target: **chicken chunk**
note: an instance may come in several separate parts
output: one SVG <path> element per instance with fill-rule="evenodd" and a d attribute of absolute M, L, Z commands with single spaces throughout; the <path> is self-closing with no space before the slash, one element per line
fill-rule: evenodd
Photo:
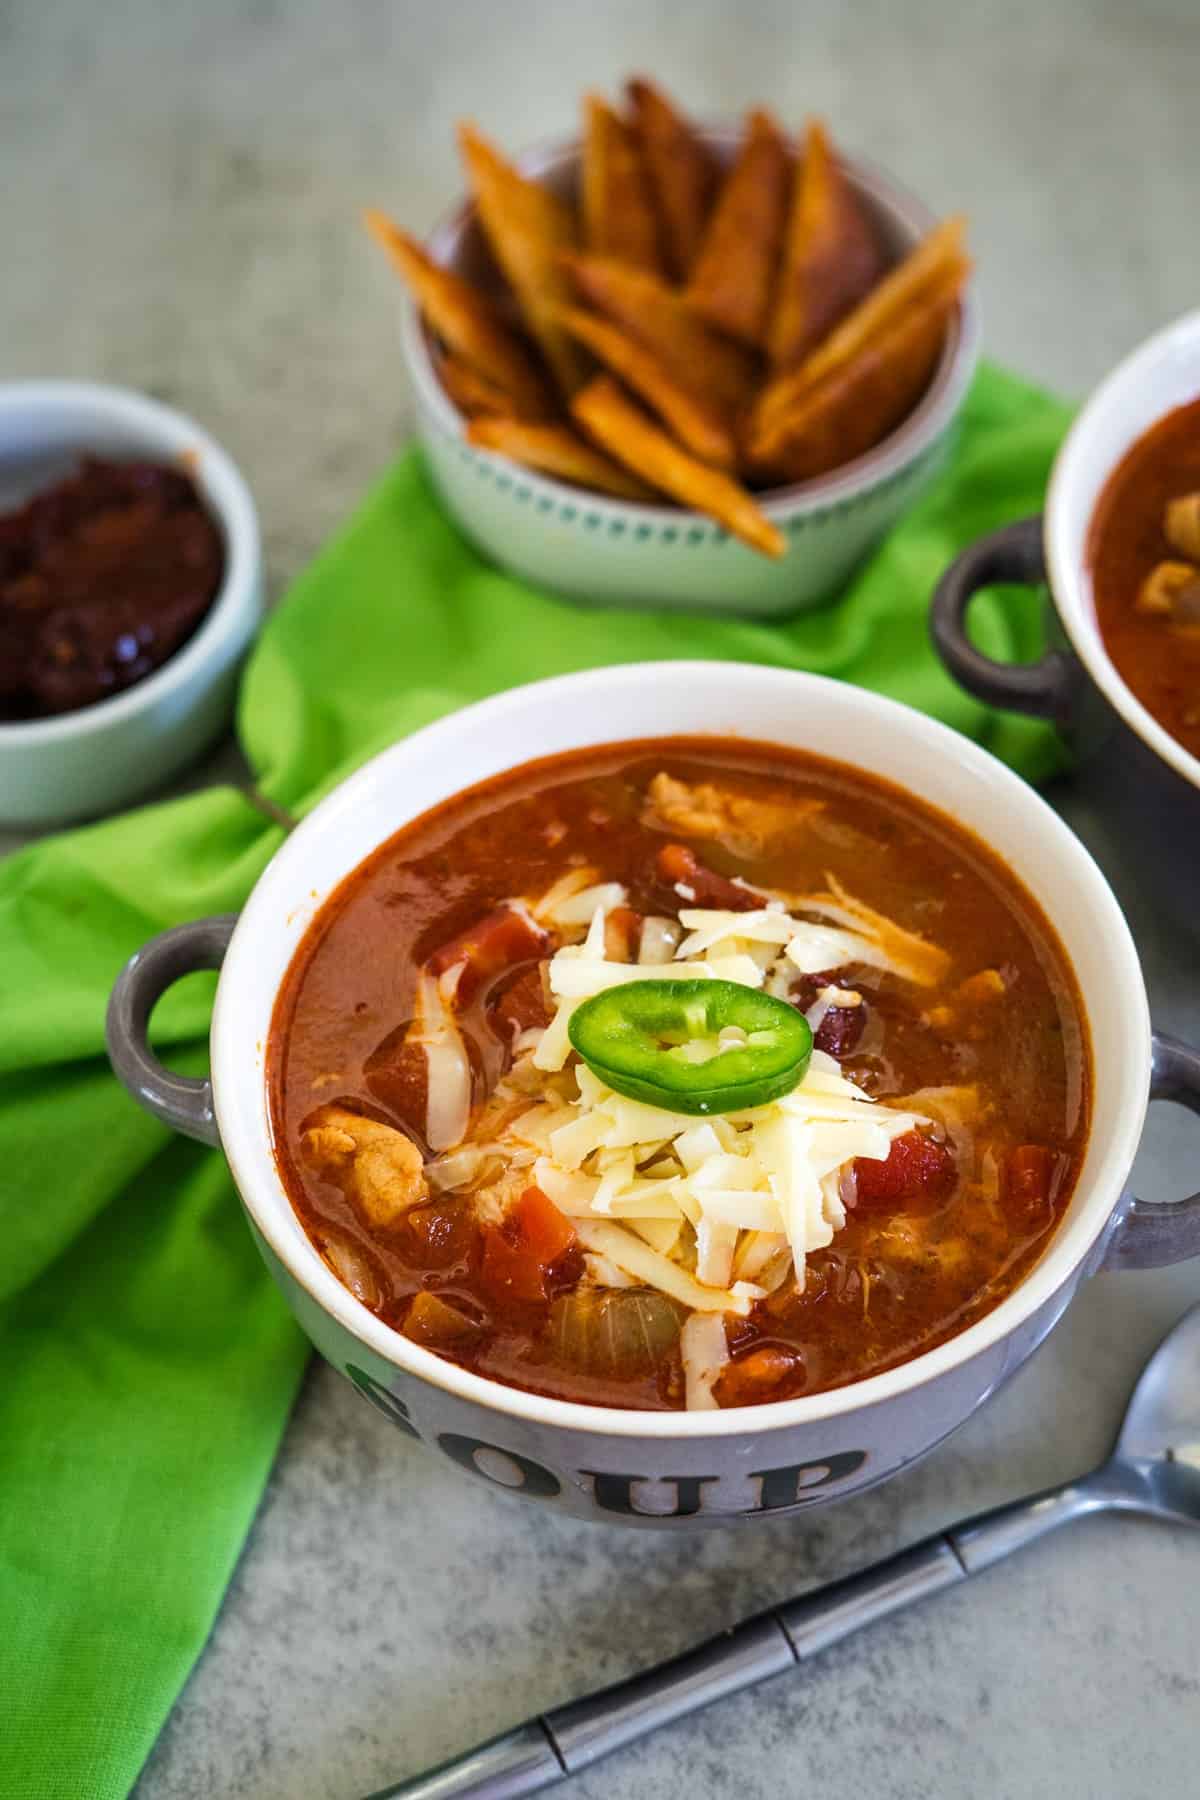
<path fill-rule="evenodd" d="M 318 1110 L 299 1138 L 304 1159 L 321 1177 L 337 1184 L 366 1225 L 385 1229 L 398 1223 L 409 1210 L 430 1198 L 419 1149 L 403 1132 L 332 1103 Z"/>
<path fill-rule="evenodd" d="M 805 818 L 824 806 L 818 799 L 776 800 L 741 793 L 709 783 L 688 784 L 661 771 L 649 784 L 641 821 L 646 825 L 692 837 L 717 840 L 735 854 L 751 856 L 801 824 Z"/>

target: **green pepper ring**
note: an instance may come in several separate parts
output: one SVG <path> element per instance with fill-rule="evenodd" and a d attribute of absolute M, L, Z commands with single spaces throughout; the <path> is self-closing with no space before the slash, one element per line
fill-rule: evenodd
<path fill-rule="evenodd" d="M 723 979 L 633 980 L 605 990 L 582 1003 L 571 1016 L 567 1032 L 573 1048 L 598 1078 L 621 1095 L 670 1111 L 697 1115 L 726 1113 L 761 1106 L 791 1091 L 802 1080 L 812 1056 L 813 1036 L 805 1016 L 787 1002 L 741 984 Z M 704 1061 L 689 1060 L 675 1052 L 689 1041 L 714 1036 L 726 1027 L 737 1027 L 760 1040 L 727 1049 Z"/>

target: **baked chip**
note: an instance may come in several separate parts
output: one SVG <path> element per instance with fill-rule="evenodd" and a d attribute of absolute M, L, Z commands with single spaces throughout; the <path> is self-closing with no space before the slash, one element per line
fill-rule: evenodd
<path fill-rule="evenodd" d="M 607 258 L 571 255 L 563 259 L 583 300 L 650 349 L 693 394 L 706 396 L 713 407 L 724 415 L 733 415 L 750 402 L 756 382 L 754 359 L 744 348 L 720 336 L 692 312 L 680 294 L 652 276 Z"/>
<path fill-rule="evenodd" d="M 755 405 L 750 420 L 751 437 L 766 431 L 774 420 L 795 408 L 800 396 L 836 369 L 852 364 L 891 321 L 920 305 L 923 294 L 936 288 L 952 269 L 965 276 L 969 266 L 964 249 L 965 219 L 957 214 L 936 227 L 905 259 L 892 270 L 797 368 L 779 373 L 764 388 Z"/>
<path fill-rule="evenodd" d="M 529 467 L 586 488 L 623 499 L 644 502 L 657 500 L 657 494 L 634 475 L 595 449 L 567 425 L 529 422 L 507 417 L 483 415 L 470 421 L 466 435 L 469 443 L 508 457 Z"/>
<path fill-rule="evenodd" d="M 654 352 L 608 321 L 581 309 L 570 309 L 563 314 L 563 323 L 604 365 L 639 395 L 659 416 L 683 446 L 708 463 L 731 470 L 737 461 L 737 442 L 730 424 L 675 376 Z"/>
<path fill-rule="evenodd" d="M 776 416 L 768 427 L 751 436 L 746 447 L 750 464 L 765 478 L 789 482 L 811 479 L 854 460 L 875 445 L 907 415 L 927 387 L 941 351 L 949 318 L 958 300 L 969 266 L 964 263 L 952 266 L 906 310 L 891 317 L 855 359 L 836 366 L 797 398 L 794 407 Z"/>
<path fill-rule="evenodd" d="M 539 420 L 554 416 L 556 409 L 548 396 L 541 400 L 524 405 L 520 397 L 503 388 L 462 358 L 449 354 L 441 358 L 437 371 L 441 383 L 458 410 L 468 417 L 488 413 L 530 420 Z"/>
<path fill-rule="evenodd" d="M 421 246 L 380 212 L 369 208 L 364 215 L 368 230 L 386 250 L 406 282 L 429 326 L 460 361 L 508 398 L 505 409 L 526 416 L 543 416 L 552 409 L 549 388 L 529 351 L 504 320 L 498 308 L 475 287 L 434 262 Z"/>
<path fill-rule="evenodd" d="M 764 515 L 747 492 L 727 476 L 695 459 L 659 429 L 608 375 L 600 375 L 574 396 L 570 410 L 586 431 L 614 457 L 685 506 L 707 514 L 753 548 L 773 557 L 783 556 L 787 547 L 785 538 Z"/>
<path fill-rule="evenodd" d="M 782 243 L 792 181 L 792 159 L 788 144 L 770 114 L 760 109 L 749 114 L 743 146 L 719 193 L 685 291 L 688 304 L 710 324 L 757 348 L 765 344 L 771 299 Z"/>
<path fill-rule="evenodd" d="M 627 125 L 601 97 L 593 94 L 586 96 L 582 164 L 582 205 L 584 241 L 587 249 L 660 275 L 663 271 L 658 222 L 638 141 Z"/>
<path fill-rule="evenodd" d="M 493 251 L 514 292 L 522 314 L 563 392 L 569 395 L 586 377 L 586 361 L 570 337 L 555 320 L 556 308 L 569 301 L 568 283 L 557 257 L 576 243 L 575 218 L 568 204 L 509 164 L 470 123 L 459 126 L 459 139 L 483 227 Z"/>
<path fill-rule="evenodd" d="M 829 333 L 881 279 L 885 263 L 877 232 L 833 153 L 826 127 L 815 119 L 807 125 L 802 164 L 795 181 L 782 258 L 767 335 L 768 356 L 775 368 L 791 367 Z"/>
<path fill-rule="evenodd" d="M 718 163 L 689 122 L 676 111 L 665 95 L 648 80 L 635 78 L 626 85 L 635 129 L 661 224 L 669 273 L 679 282 L 687 279 L 700 248 L 718 181 Z"/>

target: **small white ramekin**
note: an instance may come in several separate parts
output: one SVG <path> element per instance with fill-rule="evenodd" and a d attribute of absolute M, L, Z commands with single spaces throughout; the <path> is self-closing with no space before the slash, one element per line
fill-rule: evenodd
<path fill-rule="evenodd" d="M 231 713 L 239 663 L 255 631 L 262 609 L 263 571 L 258 519 L 250 492 L 232 460 L 209 435 L 185 415 L 135 392 L 105 385 L 67 381 L 33 381 L 0 385 L 0 511 L 64 476 L 87 453 L 118 459 L 184 460 L 219 529 L 225 552 L 225 571 L 212 607 L 190 639 L 157 670 L 118 694 L 76 711 L 30 721 L 0 722 L 0 823 L 18 826 L 44 826 L 84 819 L 120 808 L 162 784 L 200 754 L 225 726 Z"/>
<path fill-rule="evenodd" d="M 874 449 L 820 478 L 756 494 L 762 510 L 787 538 L 787 554 L 775 560 L 751 550 L 706 516 L 678 506 L 621 502 L 536 473 L 466 441 L 466 422 L 439 381 L 430 342 L 413 302 L 403 297 L 402 348 L 415 395 L 417 428 L 435 485 L 454 520 L 486 554 L 522 578 L 577 599 L 619 605 L 775 617 L 811 608 L 830 598 L 935 477 L 944 463 L 979 354 L 980 318 L 974 287 L 969 283 L 947 333 L 945 348 L 927 391 L 912 413 Z M 924 205 L 866 164 L 843 158 L 847 175 L 892 256 L 902 258 L 934 226 L 934 216 Z M 427 245 L 434 260 L 483 285 L 495 280 L 472 204 L 463 203 L 436 227 Z M 580 159 L 579 140 L 574 139 L 534 148 L 515 159 L 522 172 L 564 195 L 576 191 Z M 741 135 L 737 129 L 713 127 L 702 134 L 720 160 L 731 160 Z"/>

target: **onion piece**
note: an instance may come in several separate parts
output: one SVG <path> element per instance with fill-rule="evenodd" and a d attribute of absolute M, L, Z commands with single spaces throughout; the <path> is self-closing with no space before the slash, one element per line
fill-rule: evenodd
<path fill-rule="evenodd" d="M 383 1298 L 381 1285 L 369 1258 L 361 1248 L 349 1239 L 330 1235 L 325 1238 L 323 1256 L 338 1278 L 354 1297 L 371 1310 L 377 1311 Z"/>
<path fill-rule="evenodd" d="M 481 1336 L 484 1328 L 461 1309 L 428 1290 L 421 1290 L 415 1295 L 401 1330 L 403 1335 L 423 1346 L 436 1350 L 446 1346 L 458 1345 Z"/>
<path fill-rule="evenodd" d="M 481 1167 L 489 1153 L 479 1147 L 465 1146 L 426 1164 L 424 1172 L 430 1187 L 438 1191 L 446 1191 L 467 1186 L 479 1177 Z"/>
<path fill-rule="evenodd" d="M 606 1291 L 580 1288 L 557 1299 L 550 1310 L 549 1335 L 557 1360 L 581 1373 L 612 1377 L 626 1377 L 649 1373 L 680 1337 L 681 1310 L 665 1296 L 638 1286 Z"/>
<path fill-rule="evenodd" d="M 445 1001 L 438 980 L 422 970 L 417 983 L 414 1021 L 406 1040 L 425 1050 L 427 1068 L 426 1139 L 431 1149 L 438 1152 L 461 1142 L 468 1128 L 471 1099 L 471 1070 L 463 1038 Z"/>

